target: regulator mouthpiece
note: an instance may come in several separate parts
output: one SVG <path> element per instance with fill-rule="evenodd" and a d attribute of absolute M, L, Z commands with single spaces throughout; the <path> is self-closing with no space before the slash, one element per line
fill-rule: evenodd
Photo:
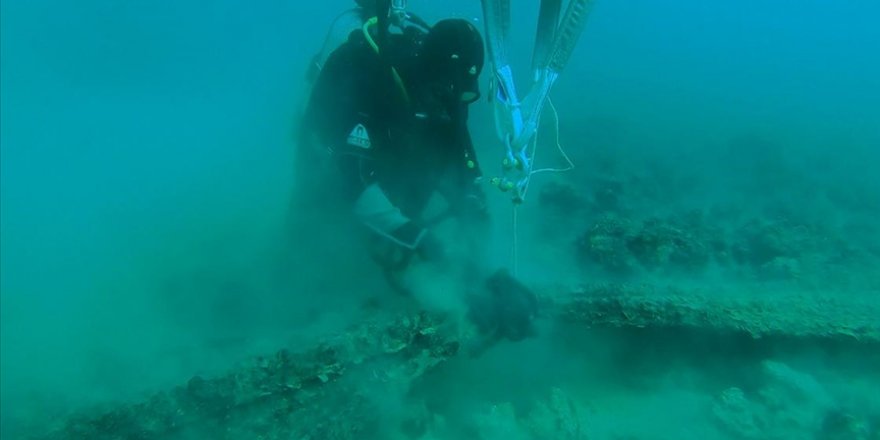
<path fill-rule="evenodd" d="M 390 17 L 392 24 L 399 25 L 404 22 L 407 16 L 406 9 L 407 4 L 406 0 L 392 0 L 391 4 L 391 8 L 389 12 Z"/>

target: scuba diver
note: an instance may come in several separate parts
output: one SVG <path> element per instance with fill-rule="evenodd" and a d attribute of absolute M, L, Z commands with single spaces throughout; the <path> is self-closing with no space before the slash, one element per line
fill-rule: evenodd
<path fill-rule="evenodd" d="M 392 285 L 404 290 L 398 277 L 417 261 L 445 269 L 463 268 L 465 285 L 481 285 L 480 293 L 467 293 L 470 319 L 482 333 L 496 339 L 520 340 L 532 334 L 538 303 L 533 293 L 503 270 L 493 272 L 484 268 L 490 220 L 481 178 L 482 174 L 468 127 L 469 106 L 480 98 L 479 78 L 485 63 L 484 42 L 477 27 L 463 19 L 444 19 L 433 25 L 406 11 L 401 0 L 357 0 L 358 7 L 338 17 L 321 52 L 313 58 L 310 77 L 312 88 L 300 129 L 297 174 L 310 174 L 306 169 L 317 163 L 329 164 L 331 178 L 320 183 L 335 192 L 354 219 L 371 238 L 370 251 Z M 464 232 L 464 240 L 444 240 L 433 230 L 436 225 L 453 218 Z M 469 245 L 464 258 L 451 258 L 448 248 L 463 241 Z M 429 217 L 429 206 L 438 194 L 445 203 L 445 210 Z M 326 204 L 324 190 L 314 203 Z"/>

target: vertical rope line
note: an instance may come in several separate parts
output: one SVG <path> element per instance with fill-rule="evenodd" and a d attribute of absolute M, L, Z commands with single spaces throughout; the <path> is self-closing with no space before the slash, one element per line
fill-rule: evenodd
<path fill-rule="evenodd" d="M 512 226 L 513 230 L 512 245 L 512 260 L 513 273 L 514 277 L 518 277 L 518 206 L 514 204 L 512 212 Z"/>

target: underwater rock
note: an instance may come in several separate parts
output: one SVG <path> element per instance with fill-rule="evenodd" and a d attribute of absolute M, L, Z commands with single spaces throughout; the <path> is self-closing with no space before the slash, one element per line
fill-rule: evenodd
<path fill-rule="evenodd" d="M 484 333 L 488 332 L 498 338 L 502 338 L 514 341 L 520 341 L 535 334 L 534 321 L 538 314 L 539 303 L 535 294 L 526 286 L 516 279 L 506 270 L 502 269 L 490 276 L 486 283 L 490 295 L 489 305 L 483 304 L 477 309 L 484 309 L 480 318 L 476 318 L 473 307 L 468 313 Z"/>
<path fill-rule="evenodd" d="M 478 434 L 478 440 L 484 440 L 504 439 L 517 440 L 530 440 L 525 433 L 520 427 L 516 416 L 514 407 L 511 403 L 505 402 L 499 404 L 493 405 L 482 414 L 477 417 L 475 421 L 475 429 Z"/>
<path fill-rule="evenodd" d="M 833 399 L 825 389 L 816 379 L 809 375 L 795 370 L 783 363 L 767 360 L 762 363 L 763 375 L 768 385 L 760 392 L 765 401 L 771 404 L 779 400 L 795 400 L 802 403 L 808 402 L 812 406 L 822 410 L 830 408 L 833 404 Z"/>
<path fill-rule="evenodd" d="M 529 414 L 527 420 L 523 423 L 531 434 L 533 439 L 540 440 L 583 440 L 587 439 L 584 424 L 581 418 L 581 412 L 574 401 L 559 388 L 553 388 L 547 400 L 539 401 Z"/>
<path fill-rule="evenodd" d="M 627 247 L 633 254 L 645 267 L 653 269 L 671 266 L 677 266 L 691 269 L 700 268 L 706 265 L 710 259 L 709 247 L 689 228 L 679 226 L 673 222 L 656 219 L 650 219 L 642 223 L 641 229 L 627 242 Z"/>
<path fill-rule="evenodd" d="M 834 401 L 822 385 L 817 382 L 812 376 L 795 370 L 783 363 L 771 361 L 764 361 L 762 367 L 764 386 L 758 391 L 756 397 L 765 411 L 774 432 L 802 432 L 811 434 L 818 431 L 824 414 L 831 410 L 834 405 Z"/>
<path fill-rule="evenodd" d="M 544 207 L 553 209 L 564 215 L 573 215 L 587 207 L 587 200 L 572 185 L 556 182 L 549 182 L 540 189 L 538 200 L 540 204 Z"/>
<path fill-rule="evenodd" d="M 842 290 L 850 286 L 875 290 L 879 278 L 871 275 L 878 264 L 875 241 L 870 239 L 845 239 L 840 231 L 822 224 L 810 224 L 782 219 L 775 220 L 719 217 L 721 210 L 694 210 L 668 216 L 642 219 L 617 212 L 607 212 L 592 222 L 574 241 L 577 257 L 597 275 L 621 279 L 649 273 L 653 275 L 721 275 L 733 282 L 754 281 L 787 282 L 793 286 Z"/>
<path fill-rule="evenodd" d="M 724 431 L 740 439 L 747 440 L 753 440 L 763 439 L 762 434 L 767 423 L 763 418 L 763 414 L 758 407 L 746 398 L 745 394 L 740 388 L 732 387 L 723 391 L 712 407 L 712 414 L 714 419 Z"/>
<path fill-rule="evenodd" d="M 375 397 L 364 393 L 365 385 L 374 384 L 384 389 L 405 387 L 408 383 L 456 354 L 459 346 L 456 333 L 445 330 L 442 318 L 424 312 L 397 318 L 377 319 L 354 328 L 346 333 L 323 340 L 312 349 L 296 353 L 281 349 L 274 356 L 256 358 L 235 370 L 216 378 L 193 377 L 186 385 L 156 395 L 141 403 L 121 405 L 111 411 L 85 412 L 71 418 L 61 427 L 35 439 L 164 439 L 191 438 L 330 439 L 366 439 L 381 428 Z"/>
<path fill-rule="evenodd" d="M 629 274 L 637 267 L 638 262 L 631 254 L 628 248 L 628 244 L 634 234 L 633 224 L 624 218 L 609 214 L 604 216 L 579 238 L 576 244 L 579 255 L 598 264 L 607 271 L 618 274 Z"/>
<path fill-rule="evenodd" d="M 780 257 L 795 259 L 805 254 L 817 252 L 827 253 L 830 244 L 827 235 L 814 227 L 785 220 L 768 221 L 764 220 L 752 220 L 741 227 L 734 238 L 733 255 L 739 262 L 750 264 L 756 267 L 760 267 Z"/>
<path fill-rule="evenodd" d="M 482 414 L 478 415 L 475 420 L 476 429 L 480 439 L 490 440 L 499 439 L 546 440 L 587 440 L 586 432 L 579 410 L 573 400 L 569 397 L 559 388 L 552 388 L 548 397 L 537 402 L 526 415 L 518 415 L 512 404 L 506 402 L 499 404 L 493 405 Z"/>
<path fill-rule="evenodd" d="M 822 426 L 815 440 L 875 440 L 880 437 L 880 432 L 876 432 L 872 437 L 870 425 L 865 421 L 851 414 L 836 410 L 828 412 L 822 421 Z"/>
<path fill-rule="evenodd" d="M 555 299 L 552 313 L 563 321 L 605 328 L 673 328 L 725 334 L 744 334 L 753 338 L 776 337 L 861 343 L 867 348 L 877 347 L 880 342 L 880 307 L 875 301 L 823 296 L 781 295 L 768 294 L 758 297 L 737 297 L 677 288 L 661 289 L 648 285 L 633 286 L 612 284 L 587 287 L 575 292 L 561 292 L 551 296 Z"/>
<path fill-rule="evenodd" d="M 592 226 L 576 243 L 580 255 L 598 264 L 607 271 L 618 274 L 628 274 L 639 268 L 654 270 L 682 269 L 687 271 L 702 270 L 716 255 L 720 258 L 726 255 L 726 246 L 720 236 L 714 236 L 703 224 L 701 215 L 692 213 L 684 217 L 666 219 L 652 218 L 640 222 L 636 222 L 611 214 L 605 215 Z"/>
<path fill-rule="evenodd" d="M 769 439 L 790 440 L 811 438 L 819 440 L 869 440 L 870 430 L 868 421 L 856 415 L 841 410 L 840 405 L 815 378 L 779 362 L 765 360 L 761 365 L 760 386 L 749 394 L 738 388 L 729 388 L 721 394 L 712 407 L 712 412 L 715 422 L 726 432 L 739 439 L 748 440 Z"/>
<path fill-rule="evenodd" d="M 398 316 L 378 315 L 344 333 L 318 341 L 312 348 L 300 351 L 280 350 L 273 355 L 256 358 L 219 377 L 194 377 L 185 384 L 135 404 L 121 404 L 109 410 L 80 412 L 49 433 L 33 439 L 168 439 L 201 438 L 322 439 L 374 439 L 383 429 L 383 411 L 378 398 L 393 390 L 405 391 L 410 384 L 457 354 L 471 335 L 454 330 L 440 317 L 425 313 L 411 313 Z M 677 289 L 613 284 L 572 290 L 536 289 L 546 317 L 586 328 L 631 329 L 674 329 L 710 337 L 732 335 L 748 336 L 756 344 L 770 344 L 771 337 L 789 343 L 805 340 L 812 347 L 856 346 L 866 353 L 876 353 L 880 343 L 880 311 L 876 303 L 814 297 L 774 295 L 746 298 Z M 850 424 L 848 414 L 864 417 L 852 410 L 839 417 L 823 387 L 814 379 L 783 364 L 767 362 L 761 367 L 762 387 L 756 391 L 731 391 L 720 396 L 713 412 L 729 421 L 729 429 L 749 436 L 753 426 L 782 425 L 787 420 L 801 427 L 809 417 L 814 431 L 842 432 L 862 425 L 861 418 Z M 518 418 L 512 408 L 501 407 L 495 411 L 496 424 L 485 429 L 504 430 L 512 416 L 519 429 L 537 438 L 584 439 L 583 413 L 560 390 L 553 390 L 545 401 L 535 403 L 529 413 Z M 427 429 L 422 418 L 415 416 L 403 431 L 416 435 Z M 787 402 L 812 402 L 801 411 L 786 409 Z M 878 422 L 875 416 L 866 426 L 876 434 Z"/>

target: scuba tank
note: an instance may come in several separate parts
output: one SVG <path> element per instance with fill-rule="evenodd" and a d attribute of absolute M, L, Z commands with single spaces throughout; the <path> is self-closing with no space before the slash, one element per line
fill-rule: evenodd
<path fill-rule="evenodd" d="M 308 102 L 311 91 L 331 54 L 348 41 L 354 32 L 363 32 L 365 36 L 369 36 L 371 29 L 378 35 L 373 42 L 378 53 L 378 47 L 385 45 L 391 26 L 401 33 L 414 30 L 426 32 L 431 28 L 424 20 L 414 14 L 407 12 L 405 8 L 406 4 L 405 0 L 355 0 L 356 6 L 339 14 L 332 23 L 320 50 L 311 59 L 305 73 L 304 94 L 305 98 L 302 104 L 301 113 L 305 113 L 305 107 Z M 302 134 L 309 130 L 300 130 Z"/>
<path fill-rule="evenodd" d="M 314 83 L 323 67 L 330 54 L 344 43 L 352 32 L 361 28 L 368 18 L 369 10 L 363 7 L 357 7 L 343 12 L 336 17 L 332 23 L 323 43 L 321 50 L 312 57 L 306 72 L 306 80 L 310 85 Z M 358 1 L 359 5 L 364 2 Z"/>
<path fill-rule="evenodd" d="M 425 31 L 431 28 L 424 20 L 406 10 L 406 0 L 355 0 L 356 7 L 343 12 L 335 18 L 328 32 L 320 51 L 313 56 L 307 70 L 306 77 L 309 84 L 313 84 L 331 53 L 347 41 L 351 33 L 363 29 L 375 16 L 378 32 L 377 45 L 382 46 L 392 28 L 402 31 L 407 28 L 414 26 Z"/>
<path fill-rule="evenodd" d="M 402 80 L 380 47 L 385 47 L 391 32 L 407 35 L 415 35 L 419 33 L 426 33 L 431 28 L 426 22 L 416 15 L 408 13 L 405 8 L 405 0 L 355 0 L 355 5 L 337 16 L 332 23 L 320 50 L 313 55 L 305 73 L 298 120 L 294 129 L 295 142 L 304 150 L 312 149 L 323 152 L 320 147 L 311 148 L 315 144 L 308 120 L 308 108 L 315 85 L 331 55 L 353 37 L 362 37 L 367 40 L 387 65 L 389 71 L 403 92 L 404 98 L 408 100 Z M 305 164 L 311 161 L 297 161 Z"/>

